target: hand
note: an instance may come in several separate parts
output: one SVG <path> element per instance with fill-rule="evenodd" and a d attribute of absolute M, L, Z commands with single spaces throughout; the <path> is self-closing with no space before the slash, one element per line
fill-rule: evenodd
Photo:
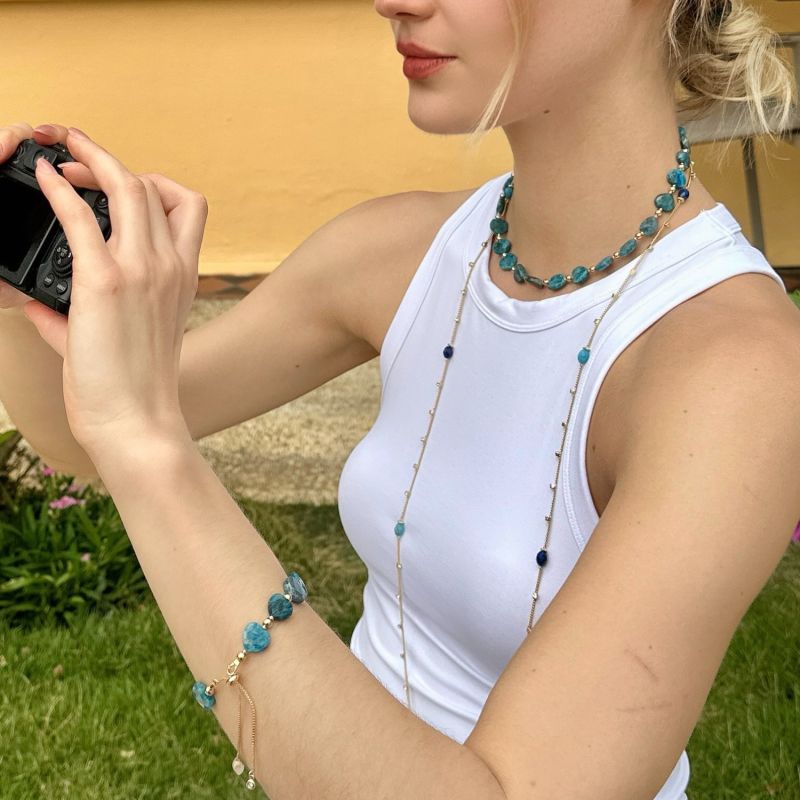
<path fill-rule="evenodd" d="M 63 357 L 64 403 L 72 434 L 96 463 L 103 451 L 144 437 L 191 440 L 182 415 L 178 393 L 180 354 L 185 325 L 197 288 L 199 255 L 208 208 L 205 197 L 158 174 L 133 175 L 107 150 L 71 129 L 65 142 L 73 157 L 89 171 L 108 198 L 112 233 L 107 243 L 88 204 L 74 190 L 71 184 L 43 159 L 37 160 L 36 179 L 64 230 L 73 256 L 73 277 L 68 318 L 33 300 L 22 307 L 43 338 Z"/>

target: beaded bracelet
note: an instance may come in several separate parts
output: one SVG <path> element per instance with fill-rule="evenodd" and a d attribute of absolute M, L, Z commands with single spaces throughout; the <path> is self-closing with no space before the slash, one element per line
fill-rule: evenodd
<path fill-rule="evenodd" d="M 197 680 L 192 687 L 192 694 L 202 708 L 209 710 L 216 704 L 215 689 L 217 684 L 224 681 L 228 684 L 236 684 L 241 691 L 237 720 L 237 729 L 239 736 L 237 751 L 231 766 L 237 775 L 241 775 L 245 767 L 240 758 L 242 736 L 240 729 L 242 694 L 247 698 L 252 710 L 252 766 L 249 770 L 245 786 L 250 790 L 255 789 L 256 749 L 255 739 L 256 729 L 255 707 L 251 698 L 242 684 L 237 669 L 248 653 L 263 651 L 269 645 L 271 637 L 269 630 L 274 620 L 283 620 L 291 616 L 293 609 L 292 603 L 298 604 L 306 600 L 308 593 L 305 583 L 297 572 L 289 572 L 283 583 L 283 594 L 277 593 L 270 596 L 267 604 L 269 615 L 262 623 L 252 621 L 245 626 L 243 634 L 243 648 L 227 668 L 227 679 L 214 679 L 209 685 Z"/>

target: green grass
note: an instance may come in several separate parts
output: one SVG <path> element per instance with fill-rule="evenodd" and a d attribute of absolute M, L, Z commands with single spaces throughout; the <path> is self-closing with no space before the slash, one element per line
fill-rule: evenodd
<path fill-rule="evenodd" d="M 193 680 L 152 598 L 137 609 L 84 617 L 74 631 L 50 626 L 27 632 L 0 627 L 0 800 L 75 798 L 79 800 L 190 798 L 241 798 L 246 791 L 229 766 L 235 751 L 212 716 L 199 709 L 188 691 Z M 687 747 L 692 769 L 689 800 L 787 800 L 800 798 L 800 545 L 791 545 L 774 575 L 749 610 L 731 644 L 700 721 Z M 296 568 L 313 588 L 312 606 L 347 643 L 361 611 L 361 592 L 367 573 L 343 534 L 336 507 L 274 506 L 239 500 L 244 511 L 263 533 L 287 570 Z M 53 675 L 57 664 L 63 672 Z"/>

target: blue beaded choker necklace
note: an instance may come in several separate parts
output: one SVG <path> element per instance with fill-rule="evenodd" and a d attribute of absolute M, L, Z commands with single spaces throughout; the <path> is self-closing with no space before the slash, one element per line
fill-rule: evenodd
<path fill-rule="evenodd" d="M 503 236 L 508 232 L 508 223 L 505 217 L 513 192 L 513 173 L 505 183 L 496 210 L 496 216 L 490 223 L 490 231 L 496 235 L 492 251 L 501 256 L 499 263 L 501 269 L 512 272 L 517 283 L 529 283 L 541 288 L 547 288 L 557 291 L 569 283 L 581 284 L 587 281 L 592 273 L 606 270 L 617 260 L 628 256 L 637 249 L 639 239 L 645 236 L 653 236 L 658 229 L 658 217 L 665 212 L 672 212 L 676 204 L 676 196 L 684 200 L 689 196 L 685 171 L 690 165 L 691 161 L 689 145 L 684 126 L 678 126 L 680 149 L 676 154 L 677 167 L 670 170 L 666 175 L 670 190 L 659 194 L 654 199 L 655 213 L 642 220 L 636 233 L 619 247 L 618 251 L 601 259 L 592 267 L 575 266 L 569 275 L 556 273 L 546 280 L 530 274 L 511 250 L 511 241 Z"/>
<path fill-rule="evenodd" d="M 576 355 L 578 363 L 577 377 L 570 393 L 567 416 L 560 424 L 563 430 L 560 448 L 555 451 L 556 463 L 554 480 L 549 484 L 550 506 L 544 517 L 546 529 L 544 542 L 536 553 L 535 559 L 538 569 L 525 635 L 531 632 L 544 568 L 549 558 L 549 544 L 563 449 L 574 405 L 575 394 L 585 365 L 590 357 L 592 344 L 599 325 L 653 248 L 664 229 L 670 227 L 671 217 L 689 196 L 689 189 L 695 173 L 685 129 L 678 126 L 680 149 L 676 154 L 677 167 L 666 173 L 670 189 L 654 198 L 655 212 L 640 222 L 639 230 L 614 253 L 603 258 L 591 268 L 576 266 L 568 276 L 558 272 L 546 280 L 530 275 L 511 250 L 511 241 L 503 236 L 509 230 L 505 217 L 513 191 L 513 174 L 505 181 L 497 206 L 496 215 L 489 225 L 491 235 L 483 242 L 477 255 L 469 264 L 469 270 L 461 290 L 450 339 L 442 351 L 443 361 L 441 376 L 436 382 L 435 400 L 428 412 L 428 429 L 420 438 L 422 446 L 417 460 L 412 466 L 412 477 L 408 489 L 404 490 L 405 500 L 401 513 L 394 527 L 396 550 L 397 599 L 399 604 L 399 654 L 403 661 L 403 685 L 407 707 L 412 711 L 404 619 L 401 542 L 407 531 L 406 513 L 426 448 L 449 367 L 455 360 L 455 342 L 467 293 L 467 287 L 477 262 L 494 237 L 493 252 L 503 255 L 499 263 L 503 270 L 512 270 L 517 283 L 529 282 L 540 288 L 546 287 L 557 291 L 568 283 L 583 284 L 592 273 L 605 271 L 615 261 L 636 251 L 640 239 L 646 236 L 652 237 L 643 255 L 633 266 L 618 290 L 613 293 L 605 309 L 594 320 L 594 327 L 585 345 Z M 414 536 L 425 536 L 425 530 L 410 529 Z M 665 213 L 669 215 L 659 227 L 659 220 Z"/>

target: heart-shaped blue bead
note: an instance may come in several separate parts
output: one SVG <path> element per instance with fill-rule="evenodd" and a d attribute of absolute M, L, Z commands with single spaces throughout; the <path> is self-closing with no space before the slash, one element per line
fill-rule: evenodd
<path fill-rule="evenodd" d="M 246 652 L 256 652 L 263 651 L 270 644 L 270 633 L 257 622 L 253 621 L 248 623 L 244 628 L 243 637 L 243 647 Z"/>

